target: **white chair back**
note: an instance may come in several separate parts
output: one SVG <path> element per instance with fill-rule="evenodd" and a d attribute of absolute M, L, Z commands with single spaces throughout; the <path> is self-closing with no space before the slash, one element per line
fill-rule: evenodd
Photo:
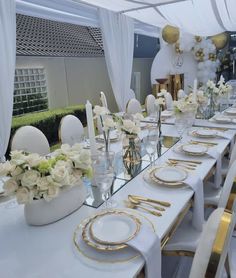
<path fill-rule="evenodd" d="M 107 108 L 108 110 L 107 98 L 106 100 L 106 96 L 101 90 L 100 95 L 100 99 L 102 106 Z"/>
<path fill-rule="evenodd" d="M 187 96 L 184 91 L 185 90 L 180 89 L 180 91 L 179 89 L 177 95 L 178 99 L 186 98 L 185 97 Z"/>
<path fill-rule="evenodd" d="M 72 115 L 65 115 L 61 120 L 59 130 L 59 139 L 62 143 L 63 144 L 68 144 L 71 146 L 75 144 L 76 143 L 80 143 L 83 138 L 84 133 L 84 129 L 82 124 L 81 122 L 76 116 Z"/>
<path fill-rule="evenodd" d="M 11 145 L 11 151 L 16 150 L 22 150 L 29 153 L 37 153 L 41 155 L 46 155 L 50 153 L 50 147 L 47 139 L 43 132 L 38 129 L 38 128 L 31 126 L 23 126 L 18 129 L 15 133 L 12 138 Z"/>
<path fill-rule="evenodd" d="M 236 161 L 234 161 L 230 167 L 228 172 L 223 186 L 222 189 L 220 196 L 219 202 L 217 207 L 226 208 L 227 203 L 229 198 L 234 181 L 234 180 L 236 176 Z"/>
<path fill-rule="evenodd" d="M 155 102 L 156 98 L 151 94 L 150 94 L 146 97 L 145 102 L 145 108 L 148 116 L 149 116 L 154 113 L 155 113 L 156 109 L 155 106 Z"/>
<path fill-rule="evenodd" d="M 170 93 L 168 92 L 166 92 L 164 96 L 165 96 L 166 108 L 166 109 L 170 111 L 173 110 L 173 99 Z"/>
<path fill-rule="evenodd" d="M 126 113 L 131 114 L 142 113 L 142 108 L 140 103 L 137 99 L 133 98 L 134 99 L 130 99 L 127 104 L 126 107 Z"/>
<path fill-rule="evenodd" d="M 232 150 L 230 155 L 229 166 L 230 167 L 236 159 L 236 143 L 235 143 Z"/>
<path fill-rule="evenodd" d="M 221 278 L 224 270 L 224 265 L 229 248 L 229 246 L 232 236 L 233 230 L 235 223 L 235 214 L 226 211 L 222 208 L 218 208 L 211 214 L 207 222 L 204 226 L 195 255 L 193 261 L 190 273 L 189 278 L 201 278 L 210 277 Z"/>

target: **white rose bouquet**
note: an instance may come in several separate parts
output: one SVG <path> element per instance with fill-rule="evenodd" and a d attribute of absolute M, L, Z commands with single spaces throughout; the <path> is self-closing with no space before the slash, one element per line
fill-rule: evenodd
<path fill-rule="evenodd" d="M 41 198 L 49 201 L 57 196 L 62 188 L 78 184 L 83 176 L 89 176 L 91 173 L 91 161 L 90 152 L 82 148 L 80 144 L 76 144 L 71 147 L 65 144 L 61 146 L 61 148 L 55 152 L 55 156 L 50 158 L 46 158 L 34 153 L 28 154 L 22 152 L 24 151 L 11 151 L 11 160 L 0 165 L 0 176 L 8 176 L 9 178 L 3 185 L 6 195 L 16 195 L 17 202 L 20 204 L 25 204 Z"/>
<path fill-rule="evenodd" d="M 195 112 L 196 112 L 198 105 L 193 99 L 193 95 L 190 94 L 190 95 L 177 101 L 174 101 L 173 104 L 175 113 Z"/>

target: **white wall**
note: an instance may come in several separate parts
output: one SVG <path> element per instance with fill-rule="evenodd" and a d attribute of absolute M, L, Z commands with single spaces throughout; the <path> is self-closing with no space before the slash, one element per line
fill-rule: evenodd
<path fill-rule="evenodd" d="M 177 68 L 175 66 L 177 56 L 173 46 L 171 45 L 163 44 L 160 50 L 157 54 L 153 61 L 152 67 L 151 70 L 151 80 L 152 84 L 156 84 L 155 78 L 163 78 L 167 77 L 169 74 L 184 74 L 184 89 L 187 94 L 189 90 L 189 86 L 193 86 L 194 79 L 196 78 L 197 72 L 197 63 L 195 59 L 194 60 L 193 55 L 191 52 L 182 54 L 181 57 L 183 63 L 181 67 Z"/>
<path fill-rule="evenodd" d="M 44 67 L 46 72 L 49 102 L 50 108 L 64 107 L 69 105 L 82 104 L 88 99 L 94 104 L 99 104 L 99 92 L 103 90 L 106 95 L 108 100 L 108 105 L 111 111 L 117 111 L 117 108 L 113 94 L 107 71 L 104 57 L 84 58 L 61 58 L 21 56 L 17 56 L 16 63 L 16 67 L 35 67 L 40 66 Z M 152 59 L 148 58 L 134 58 L 133 71 L 137 72 L 141 72 L 141 101 L 144 102 L 145 96 L 151 92 L 150 73 L 152 63 Z"/>

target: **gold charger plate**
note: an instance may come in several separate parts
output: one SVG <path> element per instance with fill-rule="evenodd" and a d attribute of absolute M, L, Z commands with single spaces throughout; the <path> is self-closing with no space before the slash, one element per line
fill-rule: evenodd
<path fill-rule="evenodd" d="M 88 222 L 91 217 L 88 217 L 81 222 L 77 227 L 74 232 L 73 237 L 73 242 L 76 248 L 80 255 L 87 259 L 101 263 L 114 264 L 121 263 L 125 263 L 133 260 L 141 256 L 139 253 L 132 248 L 128 246 L 122 249 L 113 251 L 114 250 L 98 250 L 88 245 L 82 238 L 82 233 L 84 225 Z M 152 222 L 145 216 L 137 212 L 130 209 L 120 210 L 115 209 L 111 211 L 117 211 L 128 212 L 136 217 L 143 223 L 148 225 L 152 229 L 154 233 L 156 232 L 155 228 Z"/>

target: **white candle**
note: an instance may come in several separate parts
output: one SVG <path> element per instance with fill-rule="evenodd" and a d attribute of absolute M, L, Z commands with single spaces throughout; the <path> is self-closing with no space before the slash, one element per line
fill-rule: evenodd
<path fill-rule="evenodd" d="M 94 155 L 97 153 L 96 143 L 95 136 L 94 125 L 93 118 L 93 114 L 92 107 L 91 103 L 87 100 L 86 107 L 86 113 L 87 121 L 88 133 L 89 137 L 90 145 L 91 154 Z"/>
<path fill-rule="evenodd" d="M 198 83 L 197 79 L 194 79 L 193 92 L 193 98 L 194 102 L 197 102 L 197 83 Z"/>

